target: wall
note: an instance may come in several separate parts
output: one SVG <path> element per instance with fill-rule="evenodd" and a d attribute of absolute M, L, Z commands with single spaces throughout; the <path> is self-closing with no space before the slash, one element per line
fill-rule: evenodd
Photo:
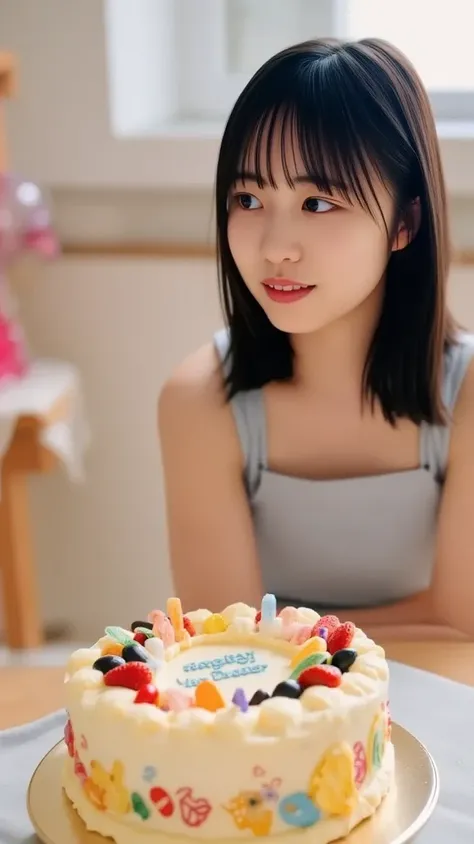
<path fill-rule="evenodd" d="M 107 622 L 123 623 L 161 604 L 171 589 L 165 538 L 159 455 L 156 430 L 156 402 L 160 386 L 170 369 L 189 351 L 208 340 L 221 323 L 212 264 L 204 261 L 118 260 L 61 260 L 32 280 L 27 272 L 18 273 L 15 287 L 29 338 L 39 355 L 66 359 L 76 364 L 82 372 L 93 441 L 87 458 L 85 486 L 71 486 L 62 473 L 31 479 L 33 521 L 37 544 L 42 600 L 47 623 L 68 621 L 79 636 L 94 637 Z"/>
<path fill-rule="evenodd" d="M 71 486 L 63 474 L 31 479 L 33 526 L 36 534 L 42 599 L 47 623 L 68 621 L 79 638 L 94 638 L 107 622 L 123 623 L 161 603 L 171 588 L 166 544 L 160 464 L 155 422 L 157 393 L 171 368 L 188 352 L 210 338 L 214 330 L 221 324 L 213 264 L 209 261 L 182 261 L 64 258 L 33 280 L 24 272 L 18 276 L 16 288 L 29 337 L 40 355 L 67 359 L 80 366 L 94 440 L 87 460 L 87 478 L 84 486 Z M 453 271 L 450 296 L 455 311 L 474 331 L 474 271 L 470 269 Z"/>

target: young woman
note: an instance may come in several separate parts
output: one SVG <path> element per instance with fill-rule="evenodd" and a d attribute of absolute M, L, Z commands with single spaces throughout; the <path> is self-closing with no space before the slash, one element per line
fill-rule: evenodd
<path fill-rule="evenodd" d="M 382 637 L 474 638 L 474 339 L 455 325 L 445 302 L 450 253 L 446 196 L 435 126 L 426 92 L 410 62 L 388 43 L 372 39 L 349 44 L 324 39 L 298 44 L 274 56 L 253 77 L 234 106 L 223 135 L 217 170 L 216 203 L 220 283 L 227 325 L 210 344 L 192 354 L 169 379 L 159 398 L 159 427 L 166 493 L 171 560 L 175 583 L 186 607 L 205 606 L 216 610 L 239 599 L 258 606 L 263 591 L 274 592 L 280 601 L 333 612 Z"/>

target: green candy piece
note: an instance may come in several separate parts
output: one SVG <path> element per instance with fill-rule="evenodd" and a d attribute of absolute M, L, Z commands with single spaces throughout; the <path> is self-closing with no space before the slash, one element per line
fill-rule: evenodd
<path fill-rule="evenodd" d="M 105 628 L 105 633 L 112 638 L 118 643 L 122 645 L 128 645 L 134 643 L 133 637 L 130 636 L 130 632 L 118 626 L 110 626 Z"/>
<path fill-rule="evenodd" d="M 140 816 L 143 820 L 147 820 L 150 816 L 150 811 L 145 803 L 143 799 L 138 793 L 135 792 L 131 794 L 131 799 L 133 811 Z"/>
<path fill-rule="evenodd" d="M 147 638 L 152 638 L 156 637 L 152 630 L 142 627 L 136 627 L 134 632 L 138 632 L 143 633 L 146 637 Z"/>
<path fill-rule="evenodd" d="M 325 652 L 317 652 L 310 655 L 301 661 L 296 667 L 289 678 L 296 681 L 303 671 L 310 667 L 324 663 L 327 661 L 328 654 Z"/>

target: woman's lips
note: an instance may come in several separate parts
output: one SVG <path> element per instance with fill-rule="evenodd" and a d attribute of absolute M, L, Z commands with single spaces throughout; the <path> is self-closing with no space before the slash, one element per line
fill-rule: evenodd
<path fill-rule="evenodd" d="M 270 299 L 278 303 L 289 304 L 298 301 L 307 296 L 315 289 L 315 285 L 306 285 L 290 279 L 284 278 L 269 278 L 262 282 L 265 291 Z"/>

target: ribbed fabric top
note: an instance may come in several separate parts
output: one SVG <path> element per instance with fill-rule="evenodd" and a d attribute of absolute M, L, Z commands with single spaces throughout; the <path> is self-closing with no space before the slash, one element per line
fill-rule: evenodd
<path fill-rule="evenodd" d="M 429 587 L 432 575 L 438 506 L 448 458 L 450 427 L 421 425 L 419 469 L 358 478 L 327 480 L 311 480 L 286 476 L 269 470 L 267 466 L 267 445 L 265 412 L 262 389 L 238 393 L 232 400 L 232 408 L 245 461 L 245 482 L 252 511 L 265 589 L 284 600 L 322 607 L 338 606 L 355 607 L 380 605 L 404 598 Z M 469 363 L 474 355 L 474 335 L 463 334 L 445 356 L 443 391 L 447 408 L 452 410 Z M 215 347 L 225 368 L 229 343 L 228 332 L 224 329 L 214 336 Z"/>

